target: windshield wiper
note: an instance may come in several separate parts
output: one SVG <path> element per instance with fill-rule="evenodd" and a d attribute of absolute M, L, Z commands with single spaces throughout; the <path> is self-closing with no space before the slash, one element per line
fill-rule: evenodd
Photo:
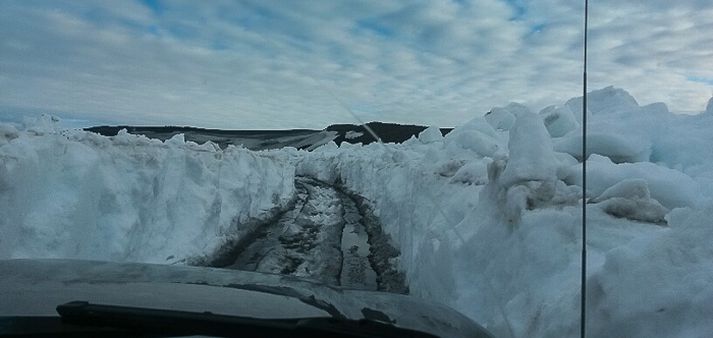
<path fill-rule="evenodd" d="M 366 319 L 356 320 L 329 317 L 282 319 L 263 319 L 215 314 L 208 312 L 193 312 L 95 304 L 82 301 L 74 301 L 56 307 L 63 322 L 77 326 L 108 327 L 161 336 L 211 335 L 216 336 L 267 337 L 343 337 L 347 338 L 370 337 L 437 337 L 430 334 L 397 327 L 391 324 Z"/>

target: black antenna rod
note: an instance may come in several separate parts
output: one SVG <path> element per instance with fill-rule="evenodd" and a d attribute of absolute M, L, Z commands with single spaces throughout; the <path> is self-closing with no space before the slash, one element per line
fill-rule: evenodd
<path fill-rule="evenodd" d="M 587 200 L 586 202 L 587 179 L 586 173 L 587 163 L 587 42 L 588 20 L 588 0 L 584 0 L 584 36 L 583 59 L 583 89 L 582 112 L 582 175 L 583 179 L 582 184 L 582 241 L 581 264 L 581 303 L 580 326 L 580 337 L 585 338 L 586 334 L 586 281 L 587 275 L 586 271 L 587 255 L 586 246 L 587 242 L 586 212 Z"/>

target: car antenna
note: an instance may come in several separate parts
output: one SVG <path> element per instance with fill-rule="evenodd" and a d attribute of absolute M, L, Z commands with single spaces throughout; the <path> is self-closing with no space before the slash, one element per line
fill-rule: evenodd
<path fill-rule="evenodd" d="M 586 200 L 587 176 L 587 121 L 587 42 L 588 24 L 588 0 L 584 0 L 584 4 L 583 59 L 583 76 L 582 124 L 582 218 L 582 239 L 581 262 L 581 288 L 580 292 L 581 296 L 580 307 L 580 337 L 585 338 L 586 334 L 586 271 L 587 267 L 586 234 L 587 236 L 586 209 L 587 205 Z"/>
<path fill-rule="evenodd" d="M 383 144 L 382 140 L 377 134 L 374 130 L 372 130 L 368 124 L 363 122 L 363 120 L 359 118 L 355 112 L 338 97 L 328 88 L 324 86 L 318 81 L 316 79 L 312 78 L 315 83 L 326 92 L 344 109 L 362 126 L 366 129 L 366 130 L 374 139 L 376 141 Z"/>
<path fill-rule="evenodd" d="M 317 87 L 328 94 L 332 98 L 343 108 L 357 121 L 361 124 L 370 135 L 379 143 L 383 143 L 381 138 L 375 133 L 373 129 L 363 122 L 351 108 L 331 91 L 328 87 L 324 86 L 321 82 L 314 77 L 309 74 L 304 74 L 308 79 L 315 83 Z M 251 31 L 259 38 L 264 42 L 273 46 L 279 47 L 273 40 L 268 38 L 259 32 L 255 31 Z"/>

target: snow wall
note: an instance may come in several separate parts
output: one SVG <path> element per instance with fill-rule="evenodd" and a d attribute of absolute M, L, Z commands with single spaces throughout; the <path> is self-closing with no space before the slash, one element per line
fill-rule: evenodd
<path fill-rule="evenodd" d="M 412 292 L 421 297 L 447 303 L 489 328 L 497 337 L 575 337 L 579 335 L 579 318 L 581 227 L 581 130 L 577 117 L 581 112 L 581 98 L 575 98 L 560 106 L 547 107 L 537 114 L 515 103 L 464 124 L 443 138 L 434 127 L 401 145 L 326 146 L 306 155 L 296 172 L 339 182 L 368 199 L 402 253 L 400 264 L 406 270 Z M 610 87 L 590 93 L 588 181 L 588 334 L 593 337 L 707 337 L 713 332 L 713 291 L 713 115 L 684 116 L 670 113 L 664 104 L 641 106 L 625 91 Z"/>
<path fill-rule="evenodd" d="M 267 217 L 271 209 L 286 205 L 293 197 L 293 169 L 254 152 L 234 147 L 223 150 L 210 143 L 202 145 L 184 141 L 182 134 L 164 142 L 122 132 L 114 137 L 105 137 L 82 131 L 58 131 L 46 120 L 22 132 L 9 125 L 0 125 L 0 226 L 0 258 L 75 258 L 120 261 L 171 263 L 213 251 L 230 236 L 240 232 L 239 225 L 249 220 Z"/>

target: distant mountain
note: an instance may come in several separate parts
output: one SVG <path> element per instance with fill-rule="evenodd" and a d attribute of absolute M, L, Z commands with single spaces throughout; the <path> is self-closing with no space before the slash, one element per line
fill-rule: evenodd
<path fill-rule="evenodd" d="M 405 125 L 392 123 L 374 122 L 370 122 L 366 124 L 384 143 L 401 143 L 407 140 L 411 137 L 417 135 L 427 128 L 426 126 L 412 125 Z M 367 144 L 377 141 L 369 133 L 363 125 L 343 124 L 335 124 L 327 127 L 325 131 L 334 131 L 338 132 L 338 137 L 334 139 L 334 143 L 341 144 L 342 142 Z M 450 132 L 453 128 L 440 128 L 442 134 L 445 135 Z"/>
<path fill-rule="evenodd" d="M 376 141 L 362 125 L 344 124 L 329 125 L 325 130 L 303 129 L 273 130 L 233 130 L 207 129 L 183 126 L 99 126 L 87 128 L 85 130 L 107 136 L 116 136 L 121 129 L 126 129 L 128 133 L 141 135 L 162 140 L 166 140 L 178 134 L 183 134 L 186 140 L 201 143 L 208 141 L 214 142 L 224 149 L 229 145 L 241 145 L 252 150 L 276 149 L 290 146 L 300 149 L 310 150 L 332 141 L 338 144 L 343 142 L 368 144 Z M 366 124 L 385 142 L 401 143 L 418 134 L 428 127 L 423 126 L 376 122 L 370 122 Z M 441 128 L 441 132 L 444 136 L 453 128 Z"/>

